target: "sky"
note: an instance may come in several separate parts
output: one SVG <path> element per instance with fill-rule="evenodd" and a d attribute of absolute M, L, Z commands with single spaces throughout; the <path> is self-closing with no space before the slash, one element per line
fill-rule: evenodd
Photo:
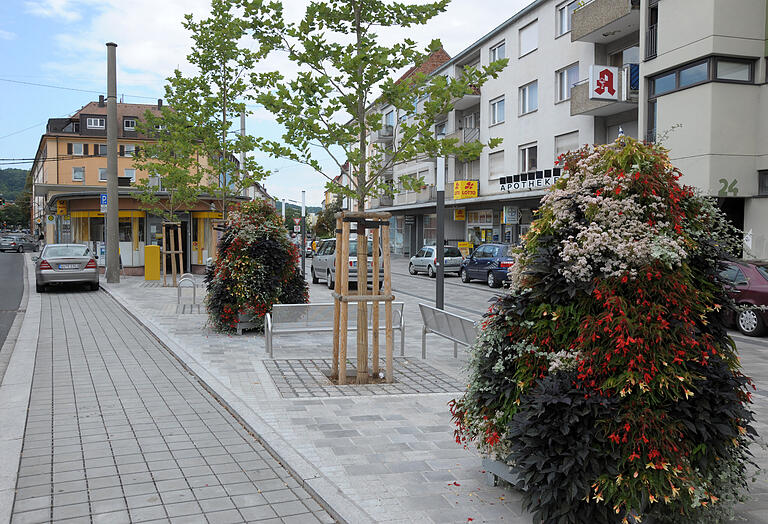
<path fill-rule="evenodd" d="M 117 84 L 118 98 L 130 103 L 153 103 L 164 94 L 165 79 L 177 68 L 190 72 L 186 59 L 191 41 L 181 22 L 185 14 L 192 13 L 196 19 L 204 18 L 209 10 L 209 0 L 16 0 L 1 0 L 0 5 L 0 167 L 30 168 L 34 155 L 48 119 L 68 116 L 106 92 L 106 42 L 117 42 Z M 446 51 L 453 57 L 527 5 L 532 0 L 453 0 L 446 11 L 415 31 L 397 29 L 381 35 L 385 41 L 394 42 L 410 36 L 424 48 L 433 39 L 440 39 Z M 326 179 L 311 169 L 284 159 L 273 159 L 256 151 L 254 155 L 273 174 L 264 181 L 268 192 L 276 198 L 300 201 L 302 189 L 307 190 L 307 205 L 321 205 Z M 263 108 L 253 107 L 254 114 L 248 117 L 246 126 L 248 134 L 278 139 L 283 130 Z M 309 0 L 282 0 L 288 17 L 299 17 Z M 281 70 L 287 66 L 279 57 L 274 57 L 259 66 L 268 70 Z M 321 163 L 328 173 L 337 174 L 338 169 L 330 158 L 321 158 Z M 6 159 L 24 159 L 15 164 Z"/>

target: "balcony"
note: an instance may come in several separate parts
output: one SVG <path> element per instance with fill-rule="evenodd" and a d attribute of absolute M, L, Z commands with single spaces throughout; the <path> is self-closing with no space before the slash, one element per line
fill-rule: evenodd
<path fill-rule="evenodd" d="M 394 138 L 394 126 L 385 124 L 380 130 L 372 132 L 371 139 L 373 143 L 386 143 L 391 142 Z"/>
<path fill-rule="evenodd" d="M 586 3 L 574 11 L 572 17 L 571 42 L 579 41 L 606 44 L 628 36 L 639 31 L 640 27 L 640 0 L 593 0 Z"/>
<path fill-rule="evenodd" d="M 617 114 L 638 108 L 639 72 L 639 64 L 626 64 L 619 70 L 618 81 L 618 94 L 616 100 L 593 99 L 589 98 L 590 90 L 589 78 L 574 84 L 571 90 L 570 109 L 571 116 L 581 115 L 606 116 Z"/>
<path fill-rule="evenodd" d="M 480 132 L 479 128 L 463 128 L 465 129 L 460 129 L 446 136 L 446 138 L 452 138 L 458 140 L 457 145 L 464 145 L 462 144 L 478 141 L 480 136 Z"/>
<path fill-rule="evenodd" d="M 654 24 L 649 26 L 646 33 L 645 59 L 648 60 L 656 58 L 657 54 L 657 26 L 658 25 Z"/>
<path fill-rule="evenodd" d="M 393 197 L 382 195 L 383 196 L 375 197 L 371 198 L 369 206 L 368 205 L 369 209 L 375 209 L 379 208 L 392 206 L 394 201 Z"/>
<path fill-rule="evenodd" d="M 396 194 L 394 200 L 394 205 L 403 205 L 408 204 L 432 202 L 436 200 L 436 188 L 432 184 L 419 191 L 409 191 Z"/>

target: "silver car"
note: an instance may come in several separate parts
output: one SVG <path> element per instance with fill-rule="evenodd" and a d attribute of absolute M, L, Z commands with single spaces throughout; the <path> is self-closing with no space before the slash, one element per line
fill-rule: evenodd
<path fill-rule="evenodd" d="M 410 258 L 409 265 L 409 274 L 414 275 L 424 271 L 432 279 L 436 276 L 437 268 L 436 262 L 437 250 L 436 246 L 423 246 L 414 256 Z M 444 273 L 454 272 L 458 275 L 461 269 L 463 257 L 460 251 L 457 247 L 449 246 L 444 246 Z"/>
<path fill-rule="evenodd" d="M 36 291 L 40 293 L 44 291 L 46 286 L 50 284 L 71 283 L 80 283 L 87 284 L 93 290 L 99 290 L 99 273 L 95 257 L 91 253 L 88 246 L 80 244 L 47 244 L 43 250 L 40 256 L 35 258 Z"/>
<path fill-rule="evenodd" d="M 10 233 L 12 234 L 7 234 L 0 238 L 0 251 L 14 251 L 20 253 L 27 251 L 38 251 L 38 243 L 30 235 L 18 233 Z"/>
<path fill-rule="evenodd" d="M 336 239 L 327 239 L 322 241 L 312 261 L 311 269 L 312 283 L 318 284 L 321 279 L 326 281 L 327 287 L 334 290 L 335 282 L 335 273 L 336 243 Z M 349 266 L 348 280 L 351 283 L 357 284 L 357 239 L 350 239 L 349 249 L 350 253 L 347 262 Z M 368 240 L 367 260 L 368 268 L 368 283 L 372 282 L 373 276 L 372 264 L 373 248 L 373 242 Z M 379 269 L 379 287 L 383 287 L 384 272 L 382 259 L 380 256 Z M 381 256 L 381 249 L 379 253 Z"/>

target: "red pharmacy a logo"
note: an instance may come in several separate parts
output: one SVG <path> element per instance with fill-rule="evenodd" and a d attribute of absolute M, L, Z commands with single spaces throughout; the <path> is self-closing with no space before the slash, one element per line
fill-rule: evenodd
<path fill-rule="evenodd" d="M 595 93 L 602 95 L 606 90 L 610 95 L 614 95 L 616 91 L 613 86 L 614 82 L 614 76 L 612 71 L 608 69 L 605 69 L 599 72 L 599 77 L 596 82 L 597 86 L 595 89 Z"/>

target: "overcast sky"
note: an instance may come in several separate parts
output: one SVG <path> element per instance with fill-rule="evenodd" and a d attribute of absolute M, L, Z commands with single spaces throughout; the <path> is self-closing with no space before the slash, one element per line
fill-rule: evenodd
<path fill-rule="evenodd" d="M 5 159 L 28 159 L 34 156 L 48 118 L 68 116 L 106 90 L 106 41 L 118 43 L 118 98 L 123 94 L 125 102 L 150 103 L 163 96 L 165 80 L 175 68 L 187 69 L 185 56 L 189 53 L 190 38 L 181 24 L 184 14 L 191 13 L 198 19 L 208 13 L 209 0 L 5 0 L 0 2 L 0 160 L 0 167 L 30 168 L 31 162 L 10 165 Z M 440 39 L 449 55 L 455 55 L 528 4 L 532 0 L 453 0 L 446 11 L 416 31 L 396 31 L 383 35 L 387 41 L 395 41 L 407 35 L 425 46 L 434 38 Z M 267 168 L 280 171 L 265 180 L 268 191 L 276 197 L 299 200 L 301 189 L 307 189 L 309 205 L 320 205 L 326 179 L 311 170 L 282 159 L 263 158 L 257 155 Z M 247 121 L 248 133 L 276 138 L 281 131 L 264 110 L 258 110 Z M 308 0 L 283 0 L 287 16 L 300 17 Z M 279 68 L 281 64 L 274 61 L 263 65 L 268 69 Z M 43 84 L 71 88 L 67 90 L 29 84 Z M 334 173 L 331 160 L 324 164 Z"/>

